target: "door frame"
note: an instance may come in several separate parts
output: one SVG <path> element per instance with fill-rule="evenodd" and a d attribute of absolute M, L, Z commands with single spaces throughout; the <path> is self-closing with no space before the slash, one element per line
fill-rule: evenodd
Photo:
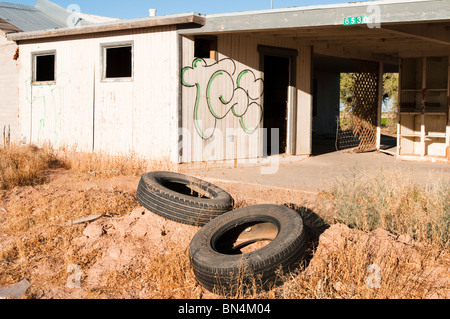
<path fill-rule="evenodd" d="M 289 83 L 287 95 L 288 96 L 287 117 L 287 130 L 286 139 L 287 137 L 286 146 L 287 144 L 286 154 L 291 155 L 296 155 L 296 144 L 297 112 L 297 90 L 296 86 L 297 70 L 297 64 L 298 50 L 270 46 L 258 45 L 258 51 L 260 55 L 260 69 L 262 73 L 264 73 L 265 67 L 265 56 L 271 56 L 285 58 L 289 59 Z M 261 158 L 263 155 L 264 146 L 263 144 L 265 139 L 261 138 L 260 149 Z M 265 109 L 264 100 L 263 102 L 264 107 Z"/>

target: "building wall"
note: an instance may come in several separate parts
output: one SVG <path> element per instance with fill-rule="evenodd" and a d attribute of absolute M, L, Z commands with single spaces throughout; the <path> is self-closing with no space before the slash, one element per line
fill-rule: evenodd
<path fill-rule="evenodd" d="M 0 70 L 0 145 L 3 145 L 4 141 L 3 133 L 10 134 L 11 141 L 15 141 L 19 138 L 18 117 L 19 98 L 18 87 L 19 70 L 18 63 L 14 58 L 18 46 L 13 42 L 7 40 L 4 33 L 0 30 L 0 59 L 1 63 Z"/>
<path fill-rule="evenodd" d="M 131 153 L 153 159 L 178 161 L 177 145 L 179 78 L 178 36 L 174 27 L 159 27 L 150 29 L 111 33 L 106 36 L 93 35 L 51 40 L 41 43 L 21 43 L 21 69 L 19 82 L 20 86 L 20 132 L 24 140 L 40 145 L 49 142 L 56 147 L 75 147 L 80 151 L 88 152 L 93 151 L 114 155 L 127 155 Z M 133 80 L 109 82 L 102 81 L 102 44 L 127 42 L 133 40 Z M 49 50 L 56 50 L 56 83 L 49 85 L 32 85 L 32 53 Z"/>
<path fill-rule="evenodd" d="M 294 127 L 290 130 L 295 137 L 294 155 L 311 155 L 312 109 L 311 84 L 311 48 L 297 41 L 286 39 L 266 38 L 255 35 L 251 36 L 232 34 L 222 34 L 217 36 L 217 60 L 209 59 L 197 60 L 194 56 L 194 38 L 186 35 L 182 39 L 182 64 L 184 68 L 182 74 L 182 120 L 183 138 L 182 161 L 188 162 L 259 158 L 263 155 L 262 119 L 264 102 L 264 75 L 260 68 L 260 55 L 258 45 L 270 46 L 298 50 L 296 73 L 296 86 L 291 93 L 296 102 L 290 105 L 290 118 Z"/>

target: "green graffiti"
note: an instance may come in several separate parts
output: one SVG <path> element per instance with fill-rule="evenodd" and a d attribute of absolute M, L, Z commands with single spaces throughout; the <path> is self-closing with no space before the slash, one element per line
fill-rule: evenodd
<path fill-rule="evenodd" d="M 198 117 L 198 114 L 200 99 L 199 100 L 201 89 L 200 91 L 200 86 L 197 82 L 195 85 L 197 89 L 197 95 L 194 110 L 194 124 L 196 128 L 197 131 L 203 139 L 207 139 L 211 137 L 207 137 L 205 133 L 203 131 L 200 125 Z"/>
<path fill-rule="evenodd" d="M 250 72 L 248 71 L 250 70 L 245 70 L 239 74 L 237 81 L 237 85 L 240 89 L 241 87 L 241 81 L 244 76 L 245 75 Z"/>
<path fill-rule="evenodd" d="M 214 136 L 214 132 L 217 126 L 217 120 L 223 120 L 230 112 L 239 119 L 240 127 L 248 134 L 253 134 L 262 122 L 263 110 L 261 105 L 257 101 L 263 96 L 263 80 L 256 77 L 254 73 L 250 70 L 245 70 L 240 73 L 235 80 L 234 76 L 236 69 L 236 64 L 232 59 L 226 58 L 209 66 L 204 59 L 195 59 L 190 67 L 183 68 L 181 74 L 181 81 L 184 86 L 190 88 L 195 86 L 197 91 L 194 107 L 194 125 L 198 133 L 203 139 L 208 140 Z M 213 85 L 220 77 L 224 77 L 231 83 L 231 91 L 227 92 L 230 98 L 225 100 L 224 94 L 219 94 L 218 100 L 222 106 L 229 106 L 224 115 L 219 115 L 215 103 L 218 101 L 213 101 L 211 97 L 211 93 Z M 199 118 L 199 108 L 200 108 L 202 88 L 206 86 L 206 104 L 211 115 L 214 120 L 214 126 L 211 135 L 206 135 L 200 125 L 202 121 Z M 252 106 L 257 107 L 261 116 L 257 126 L 254 128 L 249 128 L 245 121 L 244 117 Z M 243 84 L 243 78 L 250 73 L 253 77 L 251 84 L 256 86 L 260 81 L 261 87 L 255 91 L 259 91 L 258 97 L 250 97 L 250 91 L 245 88 Z M 210 77 L 206 85 L 202 86 L 200 82 L 206 82 L 204 78 L 201 81 L 200 78 L 204 75 L 197 72 L 202 61 L 202 68 L 211 68 L 216 67 L 220 70 L 215 71 Z M 190 83 L 186 79 L 187 72 L 196 76 L 195 84 Z M 226 61 L 231 62 L 232 70 L 227 70 L 219 67 Z M 230 86 L 219 85 L 217 90 L 225 90 L 225 88 Z M 239 106 L 245 111 L 240 115 L 236 109 Z"/>
<path fill-rule="evenodd" d="M 54 118 L 53 127 L 52 138 L 49 142 L 53 145 L 58 145 L 60 141 L 60 130 L 59 125 L 61 121 L 62 113 L 62 94 L 64 89 L 71 83 L 70 76 L 66 73 L 62 73 L 57 76 L 55 82 L 34 84 L 31 78 L 25 81 L 26 93 L 26 99 L 29 104 L 32 105 L 36 103 L 40 98 L 42 101 L 42 110 L 39 115 L 40 118 L 38 122 L 39 126 L 36 140 L 38 145 L 42 144 L 41 137 L 44 130 L 47 126 L 48 110 L 48 96 L 53 106 L 53 114 Z M 48 88 L 51 94 L 34 95 L 30 88 L 33 86 L 40 90 Z"/>

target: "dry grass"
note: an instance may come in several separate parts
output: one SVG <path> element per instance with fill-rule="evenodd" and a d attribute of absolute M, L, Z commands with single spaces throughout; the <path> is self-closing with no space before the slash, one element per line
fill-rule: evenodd
<path fill-rule="evenodd" d="M 340 250 L 332 251 L 322 259 L 315 261 L 314 267 L 300 270 L 286 278 L 285 284 L 279 292 L 278 297 L 290 299 L 333 299 L 337 298 L 352 299 L 426 299 L 433 295 L 445 297 L 445 289 L 435 285 L 435 282 L 430 282 L 423 275 L 425 268 L 430 269 L 442 267 L 443 265 L 450 266 L 437 246 L 423 250 L 419 250 L 417 254 L 407 254 L 399 255 L 396 251 L 384 252 L 382 256 L 375 260 L 373 250 L 367 246 L 364 241 L 357 241 L 346 238 Z"/>
<path fill-rule="evenodd" d="M 74 146 L 70 148 L 64 148 L 58 151 L 58 158 L 65 164 L 67 168 L 75 172 L 84 173 L 99 177 L 130 176 L 139 176 L 148 171 L 157 170 L 173 170 L 173 166 L 167 161 L 149 161 L 132 154 L 120 156 L 112 156 L 101 153 L 88 153 L 78 152 Z"/>
<path fill-rule="evenodd" d="M 102 285 L 97 291 L 98 297 L 115 298 L 122 298 L 125 290 L 128 295 L 134 293 L 133 298 L 160 299 L 191 299 L 200 297 L 201 291 L 193 273 L 189 260 L 189 255 L 188 250 L 173 242 L 173 249 L 169 249 L 166 254 L 152 256 L 152 258 L 141 260 L 138 264 L 124 266 L 118 269 L 108 271 L 103 278 Z"/>
<path fill-rule="evenodd" d="M 13 145 L 13 146 L 0 149 L 0 189 L 10 189 L 19 186 L 31 186 L 40 184 L 45 181 L 44 171 L 62 165 L 56 158 L 52 149 L 47 146 L 41 149 L 31 146 Z"/>
<path fill-rule="evenodd" d="M 378 228 L 385 229 L 396 234 L 407 234 L 416 240 L 437 243 L 444 247 L 448 247 L 450 236 L 450 181 L 441 179 L 437 176 L 430 177 L 433 183 L 419 185 L 412 179 L 410 174 L 396 170 L 384 170 L 379 172 L 366 174 L 356 171 L 352 178 L 338 182 L 328 194 L 337 204 L 337 208 L 334 218 L 336 223 L 343 223 L 357 229 L 372 231 Z"/>
<path fill-rule="evenodd" d="M 443 293 L 441 288 L 432 287 L 422 275 L 425 269 L 450 269 L 449 235 L 450 217 L 450 182 L 434 180 L 434 185 L 419 185 L 412 183 L 407 174 L 386 170 L 373 175 L 366 175 L 356 171 L 354 177 L 337 183 L 331 190 L 322 194 L 307 204 L 300 194 L 291 191 L 255 190 L 241 189 L 236 185 L 229 185 L 230 193 L 237 192 L 236 208 L 267 202 L 291 205 L 305 215 L 305 221 L 316 227 L 318 216 L 311 215 L 307 208 L 323 207 L 326 217 L 320 209 L 314 211 L 328 223 L 342 223 L 366 233 L 381 228 L 398 235 L 408 235 L 421 244 L 414 255 L 400 255 L 391 250 L 380 256 L 363 240 L 346 237 L 342 249 L 331 251 L 323 258 L 309 260 L 293 274 L 281 274 L 283 285 L 264 292 L 259 291 L 256 279 L 249 293 L 242 294 L 239 286 L 231 298 L 286 298 L 290 299 L 331 298 L 426 298 L 436 293 Z M 126 216 L 138 205 L 133 194 L 116 188 L 87 187 L 73 186 L 70 179 L 65 183 L 46 183 L 46 171 L 56 167 L 65 168 L 68 174 L 75 172 L 88 181 L 117 176 L 136 176 L 148 170 L 172 170 L 167 163 L 149 163 L 132 156 L 123 158 L 79 153 L 68 150 L 57 153 L 49 148 L 15 147 L 0 151 L 1 184 L 0 203 L 0 237 L 0 286 L 5 286 L 26 278 L 32 282 L 27 298 L 45 298 L 39 287 L 65 287 L 68 265 L 75 264 L 87 271 L 106 253 L 96 245 L 79 247 L 73 241 L 80 237 L 86 225 L 62 226 L 68 221 L 87 216 L 101 214 L 112 218 Z M 156 254 L 121 267 L 107 271 L 102 284 L 85 292 L 86 298 L 121 298 L 126 291 L 129 295 L 150 298 L 203 298 L 204 294 L 192 271 L 186 246 L 176 242 L 163 254 Z M 381 284 L 378 289 L 367 286 L 368 266 L 377 263 L 381 269 Z M 318 247 L 311 245 L 312 251 Z"/>
<path fill-rule="evenodd" d="M 4 207 L 10 216 L 15 218 L 8 218 L 8 222 L 0 226 L 2 233 L 11 235 L 20 232 L 27 232 L 45 228 L 51 226 L 60 226 L 75 219 L 93 215 L 103 215 L 122 216 L 137 206 L 134 195 L 117 190 L 76 190 L 70 189 L 60 190 L 40 188 L 29 190 L 21 195 L 20 193 L 7 203 L 4 203 Z M 22 196 L 22 200 L 16 198 Z"/>
<path fill-rule="evenodd" d="M 435 282 L 440 279 L 424 277 L 424 270 L 445 269 L 450 270 L 449 230 L 450 222 L 450 182 L 433 178 L 434 184 L 419 185 L 413 182 L 407 173 L 394 170 L 384 170 L 377 173 L 366 174 L 356 171 L 353 178 L 341 180 L 328 192 L 322 195 L 335 201 L 336 207 L 333 218 L 333 223 L 341 223 L 361 231 L 359 237 L 345 238 L 339 249 L 329 251 L 326 255 L 314 260 L 314 267 L 302 268 L 296 273 L 286 277 L 285 284 L 278 294 L 278 298 L 349 298 L 368 299 L 379 298 L 420 299 L 435 296 L 445 297 L 450 288 L 447 283 L 445 287 Z M 379 229 L 384 229 L 396 235 L 410 238 L 413 249 L 409 251 L 399 251 L 395 249 L 376 251 L 362 236 Z M 374 288 L 367 284 L 373 272 L 368 270 L 369 265 L 377 265 L 379 269 L 380 286 Z"/>
<path fill-rule="evenodd" d="M 73 244 L 73 240 L 81 236 L 86 225 L 65 226 L 65 223 L 80 218 L 92 215 L 122 216 L 128 213 L 137 205 L 133 194 L 115 190 L 96 189 L 84 190 L 45 188 L 45 186 L 41 186 L 31 189 L 27 188 L 19 191 L 3 194 L 2 208 L 7 212 L 7 218 L 0 215 L 0 233 L 8 239 L 4 247 L 0 246 L 0 286 L 6 285 L 16 281 L 20 278 L 26 278 L 37 283 L 45 282 L 63 285 L 67 277 L 66 269 L 69 264 L 77 264 L 87 269 L 95 262 L 99 253 L 97 249 L 80 250 Z M 33 273 L 36 263 L 50 267 L 52 276 L 45 277 L 44 272 Z"/>
<path fill-rule="evenodd" d="M 17 186 L 32 186 L 41 184 L 45 182 L 45 171 L 56 168 L 64 168 L 79 173 L 87 173 L 92 176 L 106 178 L 118 176 L 139 176 L 148 171 L 157 170 L 163 170 L 170 171 L 175 169 L 175 166 L 167 161 L 150 161 L 139 157 L 133 154 L 118 156 L 111 156 L 107 154 L 99 153 L 88 153 L 78 152 L 76 146 L 69 148 L 63 148 L 56 150 L 49 145 L 45 145 L 41 148 L 28 145 L 15 144 L 0 150 L 0 189 L 11 189 Z"/>

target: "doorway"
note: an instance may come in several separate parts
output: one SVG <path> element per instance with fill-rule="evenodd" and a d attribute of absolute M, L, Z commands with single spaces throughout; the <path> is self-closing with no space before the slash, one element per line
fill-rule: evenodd
<path fill-rule="evenodd" d="M 264 55 L 264 80 L 265 84 L 264 99 L 264 116 L 263 120 L 264 126 L 264 155 L 268 156 L 287 153 L 288 108 L 288 91 L 290 84 L 290 58 L 286 57 L 273 56 L 269 55 Z M 279 135 L 278 144 L 271 141 L 276 138 L 276 129 L 279 129 Z"/>

